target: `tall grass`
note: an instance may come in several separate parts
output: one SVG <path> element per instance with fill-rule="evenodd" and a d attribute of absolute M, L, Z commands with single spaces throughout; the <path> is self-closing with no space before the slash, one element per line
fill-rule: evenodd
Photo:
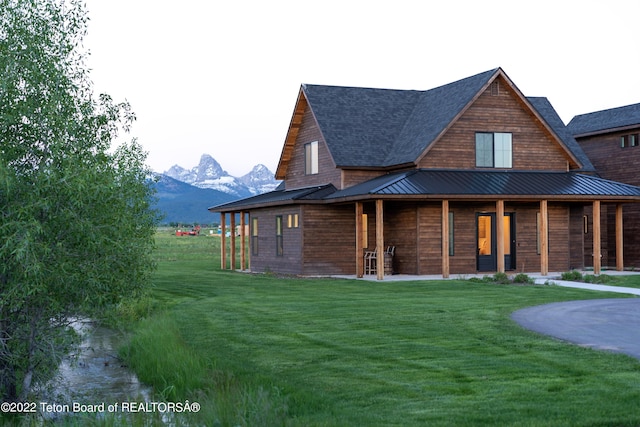
<path fill-rule="evenodd" d="M 527 331 L 510 320 L 509 314 L 518 308 L 556 301 L 605 297 L 609 295 L 552 286 L 509 286 L 465 281 L 397 282 L 376 283 L 347 280 L 284 278 L 219 271 L 219 240 L 210 237 L 182 238 L 167 235 L 158 237 L 158 270 L 152 295 L 157 311 L 135 327 L 131 341 L 122 353 L 143 381 L 153 385 L 163 398 L 198 400 L 203 410 L 180 421 L 187 425 L 297 425 L 301 426 L 344 425 L 640 425 L 640 363 L 631 357 L 574 346 Z"/>

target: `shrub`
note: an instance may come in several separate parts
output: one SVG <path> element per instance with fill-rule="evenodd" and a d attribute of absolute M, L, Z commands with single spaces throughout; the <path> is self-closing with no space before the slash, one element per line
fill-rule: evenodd
<path fill-rule="evenodd" d="M 509 277 L 506 273 L 498 272 L 500 273 L 496 273 L 493 277 L 493 281 L 496 283 L 501 284 L 506 284 L 511 283 L 511 281 Z"/>
<path fill-rule="evenodd" d="M 523 273 L 518 273 L 520 274 L 515 275 L 513 279 L 514 284 L 515 283 L 528 284 L 533 284 L 535 283 L 534 279 Z"/>
<path fill-rule="evenodd" d="M 573 281 L 582 281 L 583 279 L 583 274 L 576 270 L 572 270 L 572 271 L 562 273 L 561 278 L 562 280 Z"/>

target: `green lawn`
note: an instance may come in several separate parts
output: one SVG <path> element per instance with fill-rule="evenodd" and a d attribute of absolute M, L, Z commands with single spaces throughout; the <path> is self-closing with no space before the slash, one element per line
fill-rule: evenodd
<path fill-rule="evenodd" d="M 202 412 L 184 422 L 227 425 L 366 426 L 381 425 L 515 425 L 519 426 L 570 425 L 640 425 L 640 362 L 629 357 L 575 346 L 529 332 L 510 320 L 509 314 L 521 307 L 566 300 L 622 296 L 549 286 L 496 285 L 463 281 L 370 282 L 349 280 L 287 278 L 220 271 L 218 238 L 206 237 L 177 237 L 164 233 L 158 235 L 158 265 L 152 297 L 161 308 L 135 328 L 130 345 L 122 351 L 142 379 L 154 385 L 169 400 L 190 399 L 202 402 Z"/>

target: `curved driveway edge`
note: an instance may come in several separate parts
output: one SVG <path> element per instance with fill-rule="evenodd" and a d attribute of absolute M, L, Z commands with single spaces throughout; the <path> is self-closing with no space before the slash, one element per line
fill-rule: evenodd
<path fill-rule="evenodd" d="M 606 350 L 625 354 L 640 359 L 640 299 L 635 298 L 584 300 L 553 303 L 521 309 L 511 314 L 511 318 L 525 328 L 543 334 L 583 346 L 601 350 Z"/>

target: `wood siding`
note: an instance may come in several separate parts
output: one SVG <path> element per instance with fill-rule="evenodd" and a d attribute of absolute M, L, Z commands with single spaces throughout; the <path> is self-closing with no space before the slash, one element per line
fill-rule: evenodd
<path fill-rule="evenodd" d="M 396 254 L 394 268 L 397 273 L 427 275 L 442 274 L 441 209 L 440 203 L 407 203 L 391 202 L 385 204 L 385 244 L 396 245 Z M 476 272 L 477 240 L 476 213 L 495 213 L 495 203 L 476 203 L 469 204 L 452 202 L 449 207 L 454 217 L 454 253 L 450 258 L 450 274 L 470 274 Z M 538 221 L 539 203 L 511 203 L 507 201 L 505 205 L 505 213 L 512 213 L 516 224 L 515 241 L 516 272 L 540 272 L 540 256 L 537 245 Z M 576 251 L 581 253 L 582 247 L 570 247 L 569 226 L 569 205 L 549 203 L 549 267 L 551 271 L 565 271 L 569 269 L 572 252 Z M 370 223 L 370 228 L 376 226 Z"/>
<path fill-rule="evenodd" d="M 640 146 L 621 148 L 620 137 L 632 134 L 640 135 L 640 126 L 638 128 L 598 135 L 577 138 L 578 142 L 598 172 L 600 177 L 633 185 L 640 186 L 640 174 L 637 169 L 640 164 Z M 624 267 L 629 268 L 640 268 L 640 204 L 623 204 L 623 217 Z M 614 268 L 616 264 L 615 231 L 615 205 L 603 205 L 602 212 L 602 261 L 603 267 Z M 593 266 L 591 255 L 593 251 L 591 233 L 585 240 L 585 266 Z M 587 213 L 590 221 L 592 220 L 592 212 L 590 207 Z M 591 222 L 589 233 L 592 227 Z"/>
<path fill-rule="evenodd" d="M 640 127 L 634 130 L 630 130 L 608 134 L 580 138 L 576 138 L 585 153 L 589 158 L 601 177 L 638 186 L 640 186 L 640 175 L 638 172 L 638 165 L 640 165 L 640 146 L 622 148 L 620 142 L 620 138 L 627 135 L 640 133 Z"/>
<path fill-rule="evenodd" d="M 303 256 L 302 274 L 312 275 L 355 274 L 355 206 L 351 205 L 330 206 L 308 205 L 303 206 L 302 224 L 304 231 L 304 246 L 299 251 Z"/>
<path fill-rule="evenodd" d="M 566 171 L 569 158 L 565 152 L 528 110 L 520 103 L 515 94 L 501 80 L 499 96 L 491 95 L 491 88 L 487 89 L 433 146 L 420 161 L 418 167 L 426 168 L 476 169 L 475 148 L 475 132 L 503 132 L 512 133 L 513 170 L 543 170 Z"/>
<path fill-rule="evenodd" d="M 316 185 L 333 184 L 336 188 L 340 188 L 341 182 L 341 174 L 333 161 L 317 124 L 313 115 L 308 108 L 304 115 L 300 129 L 298 133 L 292 155 L 287 168 L 285 182 L 286 190 Z M 310 175 L 305 174 L 305 144 L 309 143 L 314 141 L 318 141 L 318 173 Z"/>
<path fill-rule="evenodd" d="M 249 224 L 253 224 L 253 219 L 258 218 L 258 250 L 256 255 L 253 247 L 250 247 L 250 267 L 252 272 L 266 272 L 273 271 L 286 274 L 302 274 L 302 255 L 300 249 L 302 245 L 301 210 L 299 206 L 268 208 L 251 211 Z M 276 217 L 280 214 L 283 218 L 283 256 L 276 255 Z M 287 216 L 298 214 L 299 228 L 289 228 L 287 224 Z M 250 246 L 254 244 L 251 235 L 252 229 L 249 236 Z"/>

